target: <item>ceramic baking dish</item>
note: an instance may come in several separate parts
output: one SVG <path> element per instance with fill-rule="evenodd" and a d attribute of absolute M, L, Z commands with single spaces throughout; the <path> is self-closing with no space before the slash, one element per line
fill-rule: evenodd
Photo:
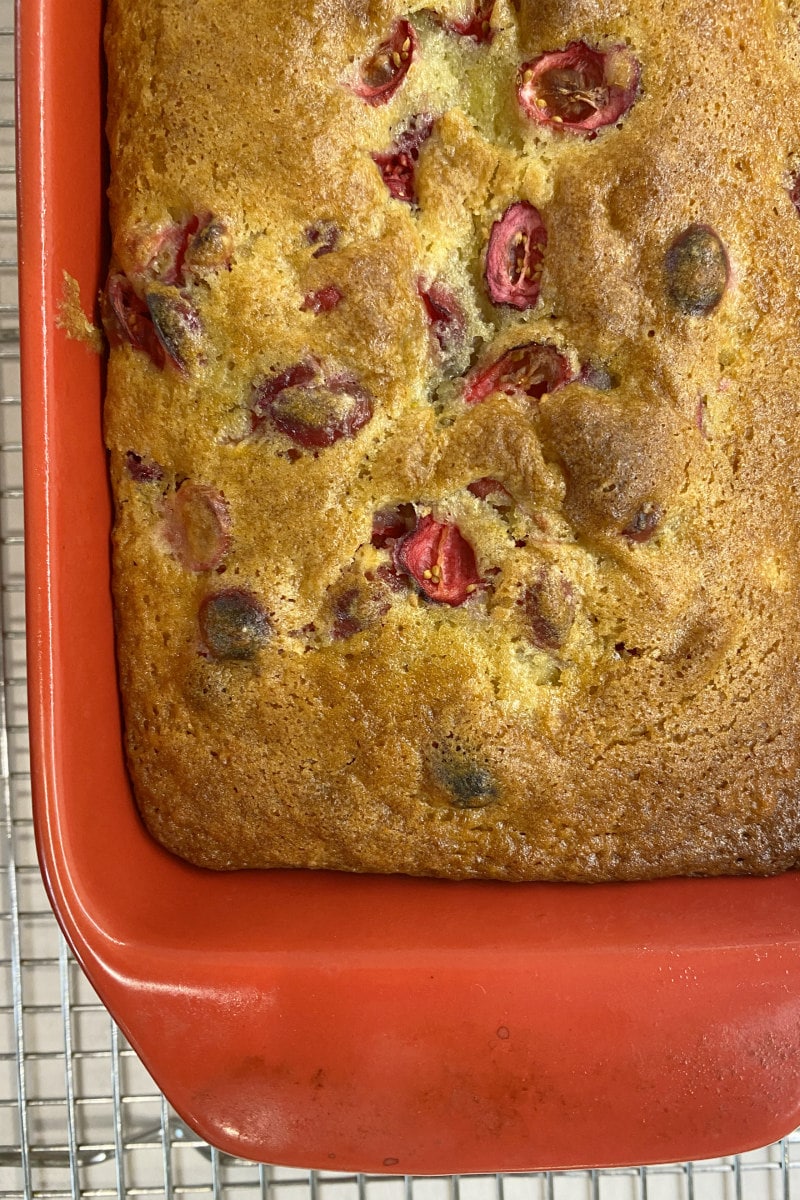
<path fill-rule="evenodd" d="M 605 886 L 468 884 L 302 872 L 208 874 L 172 858 L 148 837 L 136 816 L 123 761 L 109 585 L 110 504 L 101 431 L 103 361 L 60 324 L 65 272 L 76 279 L 90 311 L 105 269 L 101 0 L 23 0 L 19 14 L 21 279 L 30 699 L 35 813 L 41 865 L 56 914 L 85 971 L 172 1104 L 196 1131 L 229 1153 L 290 1165 L 397 1173 L 447 1173 L 629 1164 L 727 1154 L 776 1139 L 800 1123 L 800 876 Z"/>

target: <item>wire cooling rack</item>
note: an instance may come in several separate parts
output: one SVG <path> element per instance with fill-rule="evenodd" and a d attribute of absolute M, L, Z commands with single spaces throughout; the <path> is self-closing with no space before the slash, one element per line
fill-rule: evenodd
<path fill-rule="evenodd" d="M 743 1200 L 800 1200 L 800 1131 L 776 1144 L 735 1158 L 630 1169 L 438 1178 L 371 1176 L 296 1170 L 243 1162 L 208 1147 L 176 1118 L 74 962 L 50 911 L 37 866 L 31 817 L 24 628 L 24 586 L 14 147 L 13 0 L 0 0 L 0 607 L 2 611 L 0 718 L 0 783 L 4 812 L 0 878 L 0 1198 L 161 1197 L 210 1195 L 228 1200 L 259 1196 L 273 1200 Z"/>

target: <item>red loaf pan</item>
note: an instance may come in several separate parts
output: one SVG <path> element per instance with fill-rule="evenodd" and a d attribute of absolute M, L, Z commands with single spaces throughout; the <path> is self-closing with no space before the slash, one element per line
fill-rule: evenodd
<path fill-rule="evenodd" d="M 101 0 L 19 0 L 21 270 L 30 694 L 35 814 L 42 869 L 58 919 L 91 981 L 177 1110 L 201 1135 L 231 1154 L 303 1167 L 412 1173 L 444 1173 L 630 1164 L 721 1155 L 765 1144 L 800 1123 L 800 874 L 769 880 L 683 880 L 637 885 L 595 886 L 468 884 L 302 872 L 213 874 L 191 868 L 159 849 L 138 822 L 123 761 L 109 582 L 110 503 L 101 430 L 102 361 L 58 324 L 64 270 L 76 278 L 88 303 L 104 277 Z"/>

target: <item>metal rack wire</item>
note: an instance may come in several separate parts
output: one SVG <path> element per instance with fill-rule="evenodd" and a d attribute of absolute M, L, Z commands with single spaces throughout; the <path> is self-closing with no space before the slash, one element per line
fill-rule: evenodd
<path fill-rule="evenodd" d="M 617 1170 L 433 1178 L 351 1175 L 263 1166 L 228 1157 L 207 1146 L 177 1119 L 77 967 L 50 911 L 37 866 L 30 809 L 24 626 L 24 587 L 14 145 L 13 0 L 0 0 L 0 608 L 2 614 L 0 716 L 0 789 L 5 817 L 0 853 L 0 1199 L 209 1195 L 227 1200 L 257 1196 L 285 1200 L 328 1200 L 743 1200 L 800 1200 L 800 1132 L 760 1151 L 729 1159 Z"/>

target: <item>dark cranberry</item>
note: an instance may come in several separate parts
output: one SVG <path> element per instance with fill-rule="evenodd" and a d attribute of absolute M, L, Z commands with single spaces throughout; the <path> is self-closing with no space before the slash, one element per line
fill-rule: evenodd
<path fill-rule="evenodd" d="M 648 503 L 642 506 L 628 525 L 622 530 L 622 534 L 631 542 L 640 543 L 646 542 L 654 536 L 664 515 L 663 510 L 659 504 Z"/>
<path fill-rule="evenodd" d="M 639 63 L 626 46 L 616 46 L 604 52 L 591 47 L 582 41 L 575 41 L 562 50 L 547 53 L 521 66 L 518 82 L 518 98 L 524 113 L 534 121 L 557 130 L 569 130 L 595 136 L 598 129 L 616 122 L 630 109 L 637 95 L 641 72 Z"/>
<path fill-rule="evenodd" d="M 263 381 L 257 386 L 253 406 L 254 414 L 260 418 L 267 417 L 276 428 L 299 445 L 308 448 L 326 448 L 343 437 L 352 437 L 371 419 L 373 412 L 372 398 L 350 374 L 344 372 L 324 374 L 319 364 L 310 360 L 289 368 L 273 378 Z"/>
<path fill-rule="evenodd" d="M 505 353 L 497 360 L 487 366 L 475 369 L 466 378 L 463 396 L 465 403 L 472 405 L 481 402 L 494 393 L 510 395 L 523 395 L 535 400 L 556 391 L 571 380 L 571 372 L 568 359 L 553 346 L 543 343 L 532 342 L 515 347 Z"/>
<path fill-rule="evenodd" d="M 705 316 L 712 312 L 721 301 L 729 280 L 729 262 L 725 247 L 716 232 L 710 226 L 694 224 L 683 231 L 670 245 L 665 258 L 666 287 L 669 298 L 684 315 Z"/>
<path fill-rule="evenodd" d="M 332 636 L 336 639 L 344 639 L 362 630 L 364 626 L 357 611 L 360 595 L 357 588 L 351 588 L 340 595 L 334 602 Z"/>
<path fill-rule="evenodd" d="M 174 495 L 166 502 L 164 518 L 164 536 L 177 559 L 185 569 L 197 572 L 209 571 L 219 566 L 230 547 L 230 518 L 227 503 L 221 493 L 208 485 L 188 481 L 183 483 Z"/>
<path fill-rule="evenodd" d="M 426 289 L 418 280 L 417 289 L 424 306 L 431 330 L 440 351 L 445 355 L 451 354 L 459 349 L 464 342 L 466 329 L 466 320 L 463 309 L 449 288 L 439 281 L 435 281 Z"/>
<path fill-rule="evenodd" d="M 412 504 L 402 503 L 397 505 L 378 510 L 374 513 L 371 540 L 372 545 L 378 548 L 384 548 L 389 542 L 404 536 L 414 528 L 416 523 L 416 513 Z"/>
<path fill-rule="evenodd" d="M 485 272 L 487 290 L 492 303 L 499 305 L 507 305 L 519 310 L 524 310 L 534 306 L 539 298 L 544 252 L 547 242 L 547 233 L 538 210 L 525 200 L 511 205 L 492 228 L 487 249 Z"/>
<path fill-rule="evenodd" d="M 204 650 L 214 658 L 233 660 L 251 660 L 270 638 L 271 630 L 269 620 L 262 606 L 251 593 L 242 589 L 228 589 L 208 594 L 202 601 L 199 612 L 199 624 Z"/>
<path fill-rule="evenodd" d="M 793 173 L 790 181 L 790 185 L 788 189 L 790 198 L 796 210 L 800 213 L 800 170 Z"/>
<path fill-rule="evenodd" d="M 524 610 L 531 640 L 537 648 L 550 651 L 558 650 L 563 644 L 573 624 L 575 612 L 575 600 L 571 586 L 560 573 L 542 568 L 533 583 L 526 589 L 523 599 Z"/>
<path fill-rule="evenodd" d="M 415 168 L 419 157 L 420 149 L 432 132 L 434 120 L 429 114 L 419 114 L 412 117 L 387 151 L 372 154 L 373 159 L 391 196 L 395 199 L 415 205 L 417 200 L 415 182 Z"/>
<path fill-rule="evenodd" d="M 617 386 L 619 381 L 604 363 L 588 362 L 582 368 L 578 376 L 578 381 L 598 391 L 611 391 Z"/>
<path fill-rule="evenodd" d="M 339 227 L 334 223 L 329 221 L 319 221 L 306 228 L 305 235 L 308 244 L 315 247 L 311 257 L 318 258 L 330 253 L 336 248 L 340 235 Z"/>
<path fill-rule="evenodd" d="M 163 469 L 159 464 L 132 451 L 127 451 L 125 458 L 126 469 L 130 478 L 139 483 L 148 483 L 162 481 L 164 473 Z"/>
<path fill-rule="evenodd" d="M 453 807 L 461 809 L 482 809 L 498 799 L 498 788 L 491 772 L 468 747 L 445 744 L 434 745 L 431 757 L 432 775 L 437 785 L 442 788 Z"/>
<path fill-rule="evenodd" d="M 352 87 L 355 93 L 373 107 L 387 103 L 402 83 L 410 67 L 417 44 L 416 32 L 410 22 L 404 19 L 396 22 L 388 38 L 361 64 L 359 81 Z"/>
<path fill-rule="evenodd" d="M 122 272 L 112 272 L 108 278 L 104 295 L 104 322 L 107 335 L 112 346 L 118 346 L 126 343 L 146 353 L 157 367 L 162 368 L 165 362 L 165 356 L 162 344 L 156 334 L 147 304 L 136 293 L 133 286 Z"/>
<path fill-rule="evenodd" d="M 174 288 L 156 285 L 145 292 L 145 299 L 155 333 L 167 357 L 182 373 L 186 373 L 190 362 L 196 355 L 202 331 L 202 325 L 196 310 L 190 302 Z"/>
<path fill-rule="evenodd" d="M 491 26 L 491 20 L 496 0 L 477 0 L 472 14 L 467 18 L 444 21 L 444 27 L 450 32 L 457 35 L 474 39 L 477 43 L 490 44 L 494 35 L 494 31 Z"/>
<path fill-rule="evenodd" d="M 137 265 L 130 273 L 139 289 L 154 281 L 169 286 L 183 286 L 189 282 L 193 273 L 202 274 L 230 267 L 233 250 L 233 239 L 225 223 L 210 213 L 192 214 L 182 222 L 174 222 L 156 229 L 149 229 L 135 238 L 130 248 L 132 257 Z"/>
<path fill-rule="evenodd" d="M 421 520 L 414 531 L 406 535 L 395 547 L 395 561 L 398 567 L 409 575 L 430 599 L 453 606 L 459 605 L 478 589 L 480 581 L 473 549 L 456 525 L 437 522 L 430 514 Z"/>
<path fill-rule="evenodd" d="M 306 295 L 301 306 L 301 311 L 308 311 L 317 315 L 329 312 L 336 308 L 343 298 L 343 292 L 334 284 L 329 284 Z"/>
<path fill-rule="evenodd" d="M 202 218 L 195 218 L 197 225 L 187 238 L 184 251 L 183 274 L 191 273 L 203 275 L 225 269 L 230 269 L 234 248 L 233 237 L 226 223 L 219 218 L 207 214 Z"/>

